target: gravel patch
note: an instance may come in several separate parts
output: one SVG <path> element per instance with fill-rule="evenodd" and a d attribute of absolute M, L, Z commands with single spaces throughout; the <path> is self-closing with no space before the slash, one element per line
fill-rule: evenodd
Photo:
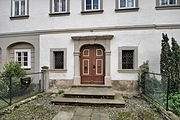
<path fill-rule="evenodd" d="M 51 120 L 57 115 L 59 111 L 68 112 L 74 113 L 75 116 L 77 114 L 77 110 L 81 109 L 90 111 L 91 113 L 89 117 L 93 120 L 93 115 L 96 113 L 101 113 L 101 115 L 105 116 L 109 116 L 108 119 L 111 120 L 163 120 L 163 117 L 158 113 L 153 111 L 145 100 L 141 98 L 137 98 L 125 99 L 127 105 L 123 108 L 109 107 L 105 107 L 85 106 L 73 106 L 61 105 L 57 105 L 51 104 L 51 100 L 55 98 L 57 96 L 54 94 L 52 95 L 46 94 L 44 96 L 31 101 L 23 105 L 22 105 L 14 110 L 9 114 L 5 114 L 0 116 L 0 120 Z M 85 112 L 82 112 L 82 115 L 87 112 L 83 111 Z"/>

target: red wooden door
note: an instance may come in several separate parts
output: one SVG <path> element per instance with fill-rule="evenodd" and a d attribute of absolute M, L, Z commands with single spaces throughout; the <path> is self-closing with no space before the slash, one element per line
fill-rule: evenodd
<path fill-rule="evenodd" d="M 105 69 L 105 65 L 104 48 L 102 46 L 98 45 L 87 45 L 89 46 L 85 46 L 81 49 L 80 62 L 81 84 L 104 84 Z"/>

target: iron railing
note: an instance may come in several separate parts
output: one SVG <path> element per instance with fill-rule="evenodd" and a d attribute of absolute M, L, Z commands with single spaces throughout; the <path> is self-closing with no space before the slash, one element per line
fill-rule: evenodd
<path fill-rule="evenodd" d="M 44 73 L 42 72 L 37 72 L 39 73 L 34 73 L 26 74 L 26 75 L 22 77 L 12 76 L 0 76 L 0 109 L 4 108 L 22 100 L 37 94 L 43 92 L 44 90 Z"/>
<path fill-rule="evenodd" d="M 168 110 L 168 104 L 169 88 L 169 77 L 165 75 L 154 73 L 149 72 L 145 74 L 145 88 L 144 92 L 145 90 L 145 95 L 149 97 L 154 101 L 160 105 L 167 110 Z"/>

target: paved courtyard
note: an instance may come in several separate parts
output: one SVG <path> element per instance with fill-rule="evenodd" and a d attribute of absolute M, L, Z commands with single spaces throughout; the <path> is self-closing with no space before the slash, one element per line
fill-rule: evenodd
<path fill-rule="evenodd" d="M 55 95 L 44 95 L 43 97 L 35 99 L 30 102 L 20 106 L 21 107 L 17 108 L 9 114 L 7 114 L 0 116 L 0 120 L 53 120 L 103 120 L 163 120 L 163 117 L 158 113 L 153 111 L 145 100 L 141 98 L 137 98 L 125 99 L 126 103 L 126 105 L 124 108 L 120 108 L 104 106 L 99 107 L 93 106 L 80 106 L 60 105 L 55 105 L 51 103 L 51 100 L 58 96 Z"/>

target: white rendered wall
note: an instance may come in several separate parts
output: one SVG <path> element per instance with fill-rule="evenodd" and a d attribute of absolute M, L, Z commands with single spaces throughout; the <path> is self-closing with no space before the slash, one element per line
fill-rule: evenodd
<path fill-rule="evenodd" d="M 156 0 L 139 0 L 139 11 L 129 12 L 121 12 L 117 13 L 113 10 L 115 10 L 115 0 L 103 0 L 103 8 L 104 12 L 101 14 L 88 14 L 90 15 L 85 14 L 83 15 L 80 13 L 82 9 L 81 6 L 81 0 L 70 0 L 70 15 L 62 16 L 51 17 L 49 16 L 50 6 L 50 0 L 29 0 L 29 16 L 31 16 L 27 19 L 16 19 L 12 20 L 9 18 L 11 15 L 11 0 L 0 0 L 0 33 L 19 32 L 25 31 L 44 30 L 65 29 L 69 29 L 74 28 L 72 29 L 85 28 L 99 27 L 118 26 L 125 26 L 136 25 L 159 24 L 180 24 L 180 13 L 179 9 L 165 10 L 156 10 L 155 8 Z"/>
<path fill-rule="evenodd" d="M 169 35 L 169 39 L 170 37 L 174 36 L 180 45 L 180 30 L 176 29 L 173 30 L 135 30 L 119 31 L 97 32 L 72 33 L 62 34 L 41 35 L 40 40 L 40 66 L 49 66 L 50 68 L 50 48 L 67 48 L 67 73 L 54 73 L 50 75 L 51 80 L 52 79 L 73 79 L 74 73 L 74 42 L 75 41 L 71 40 L 71 36 L 88 35 L 106 35 L 110 34 L 115 36 L 114 37 L 111 41 L 111 79 L 114 80 L 137 80 L 138 78 L 138 74 L 136 73 L 119 73 L 118 70 L 118 47 L 127 46 L 138 46 L 138 66 L 142 65 L 144 61 L 149 60 L 150 64 L 150 71 L 159 73 L 160 69 L 160 56 L 162 33 L 166 33 Z"/>

